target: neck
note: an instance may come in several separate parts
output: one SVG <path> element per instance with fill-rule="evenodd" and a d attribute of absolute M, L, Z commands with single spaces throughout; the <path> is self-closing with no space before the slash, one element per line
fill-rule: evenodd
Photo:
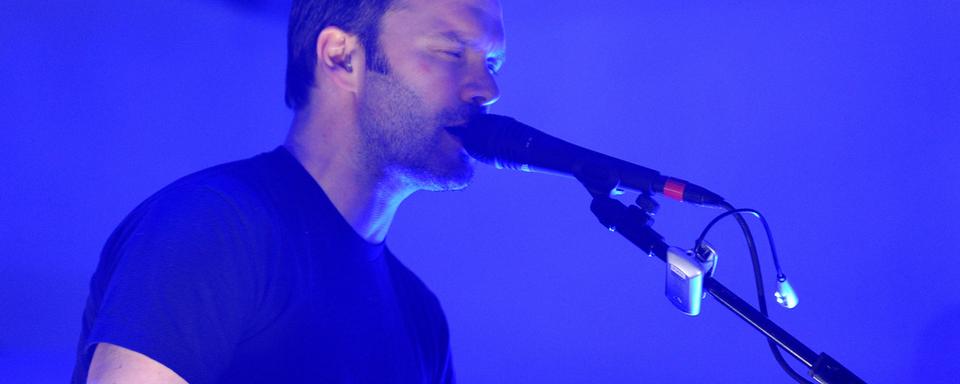
<path fill-rule="evenodd" d="M 368 242 L 378 244 L 384 241 L 400 203 L 413 192 L 412 188 L 390 176 L 387 170 L 365 164 L 358 158 L 356 128 L 349 125 L 349 120 L 334 114 L 323 114 L 334 118 L 326 118 L 322 115 L 309 113 L 308 108 L 297 112 L 284 145 L 295 157 L 321 187 L 338 211 L 358 234 Z"/>

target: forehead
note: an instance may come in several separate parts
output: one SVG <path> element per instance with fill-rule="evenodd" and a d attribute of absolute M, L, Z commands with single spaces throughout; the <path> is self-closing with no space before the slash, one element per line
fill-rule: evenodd
<path fill-rule="evenodd" d="M 455 36 L 465 42 L 488 51 L 502 51 L 504 47 L 504 36 L 500 4 L 495 0 L 396 0 L 394 7 L 383 16 L 383 33 L 404 35 L 412 37 L 446 37 Z"/>

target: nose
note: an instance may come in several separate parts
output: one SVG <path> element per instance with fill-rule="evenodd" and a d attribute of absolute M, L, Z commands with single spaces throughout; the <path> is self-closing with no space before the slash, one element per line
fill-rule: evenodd
<path fill-rule="evenodd" d="M 484 66 L 482 71 L 478 71 L 473 75 L 468 78 L 462 90 L 461 99 L 466 103 L 485 107 L 493 104 L 500 98 L 500 92 L 495 79 L 491 73 Z"/>

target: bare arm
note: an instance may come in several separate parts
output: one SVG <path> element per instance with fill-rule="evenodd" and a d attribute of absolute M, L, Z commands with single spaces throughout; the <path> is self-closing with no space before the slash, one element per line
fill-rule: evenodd
<path fill-rule="evenodd" d="M 87 382 L 95 384 L 133 383 L 154 384 L 175 384 L 186 383 L 186 381 L 173 371 L 162 364 L 140 353 L 115 345 L 107 343 L 98 343 L 89 369 Z"/>

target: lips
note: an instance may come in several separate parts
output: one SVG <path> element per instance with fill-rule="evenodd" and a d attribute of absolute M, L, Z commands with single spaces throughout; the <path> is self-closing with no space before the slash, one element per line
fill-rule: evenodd
<path fill-rule="evenodd" d="M 472 121 L 479 116 L 486 114 L 486 108 L 472 105 L 464 107 L 455 114 L 447 114 L 451 119 L 444 124 L 444 128 L 456 141 L 463 149 L 469 152 L 464 144 L 466 135 L 464 135 L 472 129 L 469 126 Z"/>

